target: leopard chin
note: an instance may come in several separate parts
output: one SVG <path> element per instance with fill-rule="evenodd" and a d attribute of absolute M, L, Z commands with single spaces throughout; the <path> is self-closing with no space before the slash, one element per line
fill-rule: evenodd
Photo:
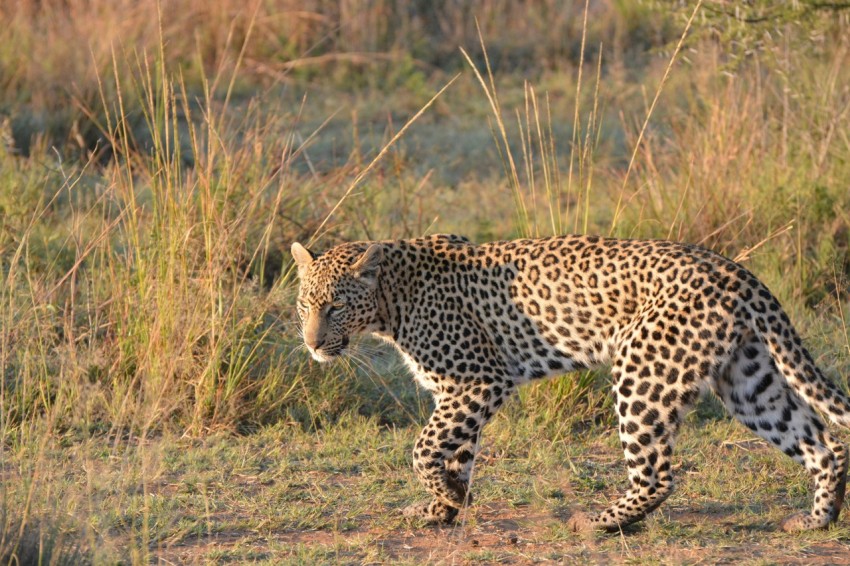
<path fill-rule="evenodd" d="M 320 363 L 327 363 L 333 360 L 334 356 L 329 356 L 319 350 L 315 350 L 308 347 L 312 358 L 316 361 Z"/>

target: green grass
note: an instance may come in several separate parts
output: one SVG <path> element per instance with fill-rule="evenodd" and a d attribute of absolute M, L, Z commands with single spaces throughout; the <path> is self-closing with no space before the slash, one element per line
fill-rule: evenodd
<path fill-rule="evenodd" d="M 54 483 L 53 497 L 74 499 L 81 488 L 86 492 L 87 522 L 97 533 L 100 548 L 121 548 L 144 531 L 146 540 L 136 539 L 138 555 L 181 563 L 202 563 L 208 560 L 276 563 L 399 561 L 575 560 L 624 560 L 711 563 L 722 560 L 804 561 L 807 555 L 838 556 L 847 550 L 850 530 L 843 522 L 829 531 L 789 536 L 776 528 L 784 515 L 809 505 L 808 478 L 798 466 L 726 417 L 688 419 L 675 458 L 679 488 L 660 511 L 622 536 L 601 535 L 586 539 L 567 531 L 561 518 L 578 509 L 598 508 L 616 496 L 626 477 L 613 426 L 594 426 L 565 440 L 553 441 L 540 429 L 525 430 L 526 423 L 497 419 L 488 428 L 475 477 L 476 502 L 456 527 L 413 529 L 400 515 L 401 506 L 424 495 L 410 471 L 410 454 L 418 426 L 388 428 L 372 418 L 350 416 L 315 434 L 289 422 L 267 427 L 246 437 L 218 433 L 196 440 L 167 435 L 148 441 L 142 455 L 119 458 L 98 439 L 78 445 L 72 454 L 50 450 L 42 469 L 64 477 Z M 713 413 L 711 403 L 700 410 Z"/>
<path fill-rule="evenodd" d="M 318 248 L 357 238 L 396 238 L 455 231 L 478 241 L 573 231 L 698 242 L 743 261 L 778 294 L 824 370 L 844 385 L 850 370 L 848 279 L 850 275 L 850 123 L 845 86 L 850 79 L 846 17 L 779 23 L 781 35 L 730 23 L 729 35 L 713 36 L 723 19 L 696 17 L 680 52 L 674 50 L 695 4 L 676 12 L 649 3 L 595 2 L 584 25 L 584 4 L 475 2 L 469 15 L 453 3 L 439 3 L 434 14 L 377 1 L 370 10 L 337 12 L 338 3 L 302 3 L 300 14 L 287 19 L 266 4 L 184 2 L 131 9 L 130 3 L 98 3 L 97 17 L 73 2 L 0 4 L 11 22 L 0 34 L 0 198 L 0 563 L 142 563 L 161 558 L 174 563 L 528 562 L 537 560 L 695 563 L 839 561 L 850 541 L 846 518 L 827 532 L 787 536 L 774 527 L 785 514 L 809 505 L 803 471 L 732 423 L 714 401 L 704 401 L 689 419 L 678 448 L 678 490 L 657 515 L 620 536 L 580 539 L 566 530 L 562 519 L 575 509 L 599 507 L 619 493 L 625 474 L 614 429 L 607 371 L 575 374 L 525 388 L 489 424 L 480 464 L 475 471 L 476 504 L 455 529 L 415 528 L 400 519 L 398 509 L 425 495 L 411 473 L 410 448 L 432 405 L 428 395 L 415 387 L 394 351 L 365 339 L 356 358 L 327 367 L 311 363 L 300 345 L 292 307 L 296 285 L 286 250 L 290 242 L 315 240 Z"/>

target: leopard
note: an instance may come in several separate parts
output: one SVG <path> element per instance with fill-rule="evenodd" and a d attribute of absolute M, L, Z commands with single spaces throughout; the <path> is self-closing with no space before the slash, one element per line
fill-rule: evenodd
<path fill-rule="evenodd" d="M 673 493 L 673 445 L 684 418 L 704 391 L 714 392 L 735 419 L 804 467 L 815 487 L 812 510 L 791 514 L 778 525 L 787 532 L 826 528 L 839 519 L 845 492 L 848 465 L 847 446 L 827 428 L 822 415 L 841 427 L 850 426 L 850 401 L 842 386 L 821 373 L 782 306 L 766 285 L 740 264 L 701 246 L 662 240 L 621 239 L 579 234 L 477 243 L 461 236 L 443 234 L 411 239 L 346 242 L 317 254 L 296 241 L 290 248 L 300 283 L 296 303 L 304 345 L 317 362 L 329 362 L 348 353 L 351 337 L 370 333 L 395 345 L 418 384 L 432 394 L 435 409 L 413 445 L 413 469 L 431 498 L 405 507 L 403 515 L 429 524 L 452 524 L 462 509 L 471 504 L 470 482 L 484 427 L 518 388 L 526 383 L 587 368 L 607 367 L 628 477 L 626 492 L 600 512 L 576 511 L 567 518 L 569 528 L 577 532 L 617 531 L 646 517 Z"/>

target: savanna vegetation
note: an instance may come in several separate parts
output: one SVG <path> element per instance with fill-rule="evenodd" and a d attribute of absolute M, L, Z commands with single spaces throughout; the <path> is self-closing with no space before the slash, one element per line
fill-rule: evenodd
<path fill-rule="evenodd" d="M 826 532 L 789 536 L 776 531 L 779 518 L 810 501 L 804 472 L 731 420 L 710 396 L 699 404 L 681 435 L 677 492 L 655 516 L 625 534 L 586 540 L 566 531 L 561 518 L 576 508 L 600 505 L 617 493 L 624 478 L 605 371 L 572 374 L 527 388 L 489 424 L 475 481 L 478 499 L 456 528 L 420 528 L 405 523 L 396 511 L 422 494 L 410 470 L 411 443 L 431 408 L 390 349 L 364 339 L 346 361 L 319 367 L 302 351 L 292 306 L 297 283 L 287 251 L 293 239 L 323 248 L 342 241 L 453 232 L 478 240 L 573 232 L 668 238 L 701 244 L 743 262 L 777 293 L 823 369 L 846 388 L 850 360 L 850 5 L 840 2 L 618 1 L 219 0 L 0 0 L 0 561 L 10 564 L 289 562 L 662 562 L 843 563 L 850 557 L 850 517 Z"/>

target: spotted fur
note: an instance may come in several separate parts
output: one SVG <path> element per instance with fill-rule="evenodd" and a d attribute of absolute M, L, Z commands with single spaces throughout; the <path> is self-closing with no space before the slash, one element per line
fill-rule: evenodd
<path fill-rule="evenodd" d="M 738 420 L 804 466 L 816 485 L 812 511 L 792 516 L 783 523 L 785 530 L 821 529 L 837 519 L 843 502 L 848 463 L 846 447 L 830 434 L 814 407 L 842 426 L 850 426 L 850 403 L 841 389 L 822 375 L 776 298 L 752 274 L 738 264 L 703 248 L 664 241 L 617 240 L 586 236 L 569 236 L 475 244 L 457 236 L 440 235 L 412 240 L 346 243 L 317 256 L 296 243 L 291 247 L 301 278 L 298 305 L 306 345 L 317 360 L 327 361 L 343 353 L 351 335 L 369 331 L 395 344 L 419 383 L 433 394 L 436 408 L 415 444 L 414 470 L 434 499 L 407 509 L 405 514 L 432 522 L 450 522 L 469 499 L 469 479 L 483 427 L 518 386 L 533 380 L 610 362 L 621 439 L 629 475 L 629 488 L 619 500 L 597 514 L 575 514 L 569 523 L 577 530 L 618 529 L 656 509 L 673 491 L 671 460 L 674 438 L 687 411 L 705 384 L 712 388 Z"/>

